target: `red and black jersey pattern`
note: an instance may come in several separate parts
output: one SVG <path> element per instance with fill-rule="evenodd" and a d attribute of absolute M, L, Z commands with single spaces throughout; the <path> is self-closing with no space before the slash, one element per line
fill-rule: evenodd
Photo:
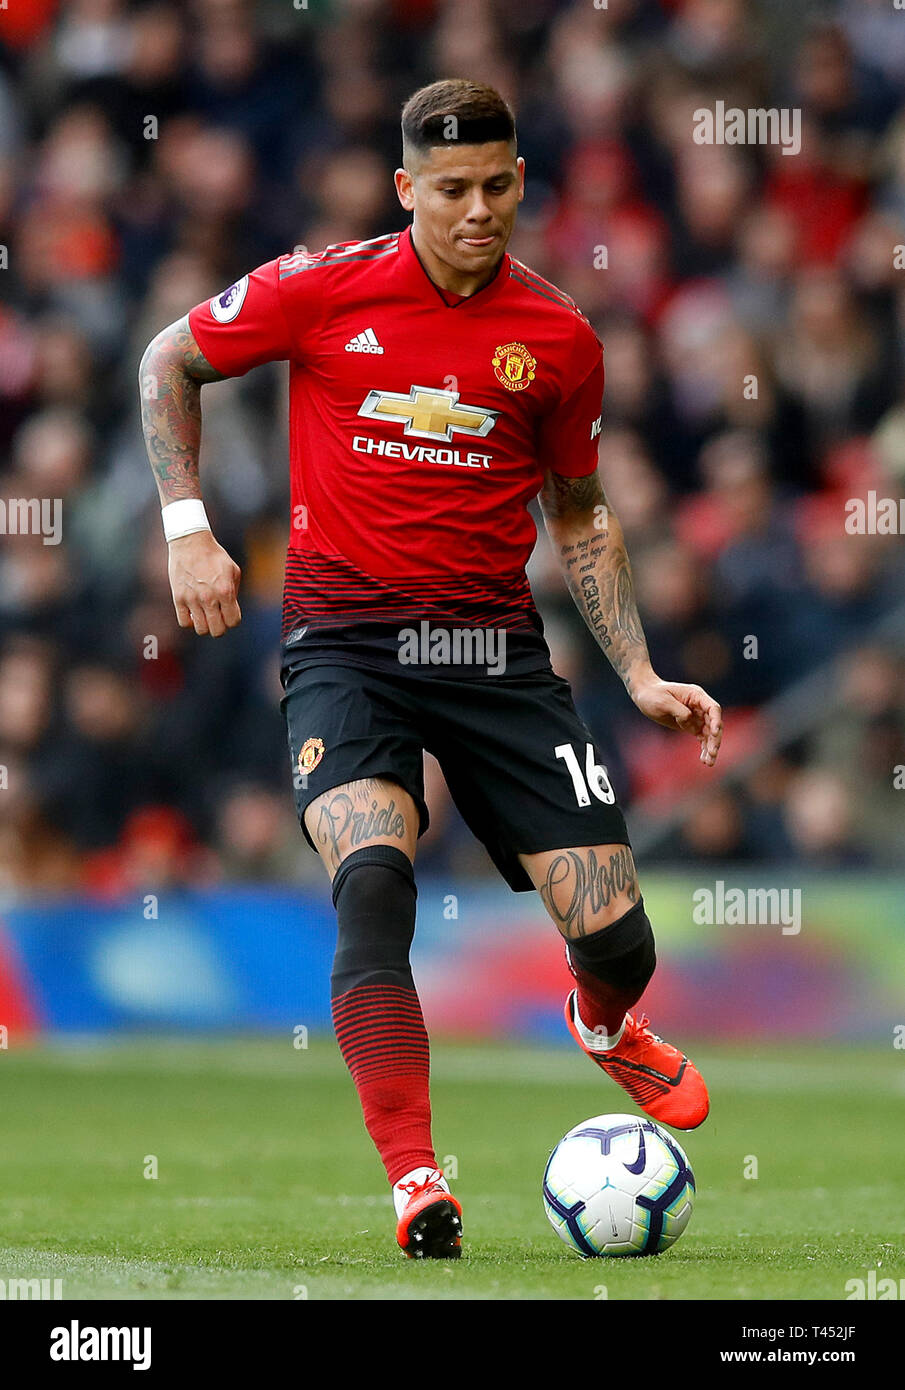
<path fill-rule="evenodd" d="M 314 253 L 301 249 L 262 265 L 188 315 L 191 329 L 210 363 L 224 375 L 237 376 L 266 361 L 289 360 L 291 534 L 285 587 L 284 638 L 295 630 L 420 620 L 543 635 L 524 572 L 538 535 L 530 507 L 549 473 L 585 477 L 597 468 L 604 376 L 602 344 L 572 298 L 505 252 L 492 279 L 468 297 L 444 294 L 427 274 L 408 228 L 364 241 L 340 243 Z"/>
<path fill-rule="evenodd" d="M 524 570 L 501 576 L 466 576 L 408 575 L 392 581 L 367 574 L 344 556 L 288 548 L 283 598 L 282 641 L 301 626 L 313 631 L 364 622 L 406 623 L 421 620 L 472 628 L 491 628 L 534 633 L 543 630 Z"/>
<path fill-rule="evenodd" d="M 575 300 L 550 282 L 539 275 L 514 257 L 510 255 L 508 259 L 511 277 L 526 288 L 555 304 L 569 310 L 583 321 L 587 322 Z"/>
<path fill-rule="evenodd" d="M 282 281 L 319 266 L 344 264 L 379 259 L 397 250 L 400 233 L 390 233 L 363 242 L 339 243 L 328 246 L 319 252 L 313 253 L 304 250 L 283 257 L 279 264 L 279 279 Z"/>

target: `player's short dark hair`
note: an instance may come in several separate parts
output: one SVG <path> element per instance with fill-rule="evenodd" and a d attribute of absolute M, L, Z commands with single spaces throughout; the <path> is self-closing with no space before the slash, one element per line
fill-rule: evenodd
<path fill-rule="evenodd" d="M 516 143 L 515 119 L 511 108 L 493 87 L 463 79 L 444 79 L 419 89 L 406 102 L 402 111 L 403 152 L 427 153 L 431 148 L 453 144 L 479 144 L 500 141 Z"/>

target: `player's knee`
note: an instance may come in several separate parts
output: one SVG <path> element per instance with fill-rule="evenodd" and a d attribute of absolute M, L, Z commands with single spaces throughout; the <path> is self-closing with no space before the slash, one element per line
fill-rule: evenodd
<path fill-rule="evenodd" d="M 632 854 L 628 845 L 615 844 L 600 847 L 568 849 L 530 857 L 527 865 L 547 911 L 563 936 L 571 942 L 594 933 L 615 923 L 627 913 L 640 898 L 640 891 Z"/>
<path fill-rule="evenodd" d="M 621 988 L 643 990 L 653 974 L 656 966 L 655 942 L 651 924 L 645 911 L 642 899 L 616 921 L 600 929 L 567 943 L 567 956 L 574 975 L 581 972 Z"/>
<path fill-rule="evenodd" d="M 364 983 L 386 983 L 414 989 L 409 962 L 409 953 L 414 933 L 416 898 L 417 894 L 412 863 L 402 851 L 392 846 L 375 845 L 356 850 L 343 860 L 333 880 L 332 893 L 337 913 L 338 935 L 331 982 L 334 997 Z"/>
<path fill-rule="evenodd" d="M 388 839 L 397 842 L 399 847 L 413 857 L 419 826 L 419 814 L 413 798 L 401 785 L 380 779 L 362 779 L 336 786 L 313 799 L 304 810 L 304 824 L 329 873 L 333 874 L 354 845 L 354 837 L 360 834 L 361 827 L 365 826 L 370 837 L 379 842 Z"/>

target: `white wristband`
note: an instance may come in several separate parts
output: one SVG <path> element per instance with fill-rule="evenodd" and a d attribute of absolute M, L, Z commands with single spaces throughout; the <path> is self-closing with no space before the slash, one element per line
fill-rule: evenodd
<path fill-rule="evenodd" d="M 175 501 L 163 506 L 161 510 L 164 531 L 167 542 L 198 532 L 211 529 L 203 503 L 200 499 L 189 498 Z"/>

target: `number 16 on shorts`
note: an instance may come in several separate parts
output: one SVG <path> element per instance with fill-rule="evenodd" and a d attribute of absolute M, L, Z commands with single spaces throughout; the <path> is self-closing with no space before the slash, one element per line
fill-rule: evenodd
<path fill-rule="evenodd" d="M 555 747 L 554 751 L 557 758 L 563 759 L 571 777 L 579 807 L 591 805 L 591 792 L 600 801 L 609 804 L 615 804 L 615 794 L 610 782 L 606 768 L 595 762 L 594 748 L 591 743 L 586 743 L 585 768 L 583 773 L 573 746 L 567 742 Z"/>

